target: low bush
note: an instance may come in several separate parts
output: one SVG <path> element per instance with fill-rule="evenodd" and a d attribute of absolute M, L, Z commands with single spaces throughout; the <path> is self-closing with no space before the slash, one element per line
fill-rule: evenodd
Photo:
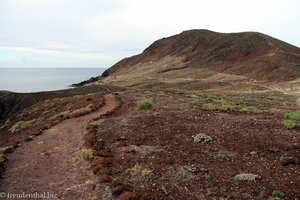
<path fill-rule="evenodd" d="M 76 117 L 82 115 L 87 114 L 95 110 L 95 106 L 92 104 L 88 104 L 88 105 L 82 108 L 77 109 L 73 111 L 68 115 L 71 117 Z"/>
<path fill-rule="evenodd" d="M 204 103 L 202 106 L 203 109 L 206 110 L 214 110 L 218 109 L 218 106 L 216 104 L 210 103 Z"/>
<path fill-rule="evenodd" d="M 300 120 L 300 109 L 298 110 L 292 111 L 285 114 L 285 117 L 283 121 L 282 122 L 282 123 L 286 128 L 291 129 L 295 128 L 298 124 L 298 123 L 296 122 Z"/>
<path fill-rule="evenodd" d="M 93 150 L 90 148 L 83 148 L 80 153 L 82 158 L 85 160 L 91 160 L 93 157 Z"/>
<path fill-rule="evenodd" d="M 140 104 L 139 102 L 137 106 L 139 110 L 144 110 L 151 109 L 152 108 L 152 104 L 148 102 L 140 102 Z"/>
<path fill-rule="evenodd" d="M 283 124 L 286 128 L 291 129 L 295 127 L 296 125 L 296 123 L 292 120 L 286 119 L 282 121 L 282 126 Z"/>
<path fill-rule="evenodd" d="M 20 121 L 16 123 L 11 127 L 10 131 L 13 132 L 13 133 L 18 132 L 27 128 L 31 126 L 36 120 L 31 120 L 29 121 Z"/>
<path fill-rule="evenodd" d="M 292 120 L 299 120 L 300 118 L 300 109 L 298 110 L 292 111 L 288 113 L 285 115 L 285 119 Z"/>
<path fill-rule="evenodd" d="M 189 104 L 188 104 L 190 108 L 197 108 L 198 107 L 198 103 L 195 101 L 190 101 Z"/>
<path fill-rule="evenodd" d="M 145 168 L 137 164 L 136 164 L 132 167 L 127 169 L 126 171 L 131 177 L 140 176 L 145 176 L 149 175 L 154 171 L 148 168 Z"/>

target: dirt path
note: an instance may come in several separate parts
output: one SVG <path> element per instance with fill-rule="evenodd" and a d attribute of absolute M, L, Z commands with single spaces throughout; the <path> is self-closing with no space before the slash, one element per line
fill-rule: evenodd
<path fill-rule="evenodd" d="M 89 120 L 99 116 L 117 107 L 118 103 L 116 99 L 113 95 L 105 95 L 105 106 L 93 113 L 80 117 L 66 120 L 44 132 L 43 134 L 37 137 L 32 141 L 26 143 L 9 156 L 8 166 L 3 178 L 0 183 L 0 192 L 11 193 L 37 193 L 47 192 L 58 195 L 54 199 L 94 199 L 98 196 L 94 190 L 95 186 L 87 169 L 87 167 L 79 156 L 79 150 L 81 147 L 86 125 Z"/>

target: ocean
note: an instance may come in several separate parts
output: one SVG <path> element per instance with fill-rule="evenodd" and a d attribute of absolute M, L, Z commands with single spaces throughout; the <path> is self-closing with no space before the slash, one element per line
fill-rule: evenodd
<path fill-rule="evenodd" d="M 105 68 L 0 68 L 0 90 L 5 90 L 14 92 L 27 93 L 32 92 L 49 91 L 65 89 L 69 88 L 70 84 L 78 83 L 87 79 L 101 75 L 104 72 Z"/>

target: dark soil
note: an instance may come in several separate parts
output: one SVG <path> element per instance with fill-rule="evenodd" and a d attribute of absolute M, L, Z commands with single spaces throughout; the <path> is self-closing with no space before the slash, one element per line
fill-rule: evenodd
<path fill-rule="evenodd" d="M 300 199 L 300 128 L 289 130 L 281 126 L 282 114 L 270 113 L 257 113 L 225 111 L 205 111 L 199 108 L 193 109 L 180 105 L 179 100 L 171 96 L 168 101 L 153 100 L 149 91 L 148 96 L 128 91 L 120 94 L 124 103 L 121 108 L 106 118 L 98 127 L 94 146 L 98 155 L 107 159 L 112 182 L 108 184 L 116 198 L 121 194 L 121 197 L 129 194 L 137 199 L 266 199 L 272 196 L 273 191 L 282 191 L 285 195 L 285 199 Z M 235 176 L 241 173 L 251 173 L 259 176 L 253 181 L 245 181 L 235 180 Z M 137 101 L 152 100 L 153 108 L 149 110 L 137 110 Z M 194 142 L 193 137 L 200 133 L 211 136 L 212 140 L 203 144 Z"/>

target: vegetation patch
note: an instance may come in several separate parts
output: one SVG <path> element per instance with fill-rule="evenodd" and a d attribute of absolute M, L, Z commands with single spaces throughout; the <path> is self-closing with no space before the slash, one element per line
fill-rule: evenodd
<path fill-rule="evenodd" d="M 152 146 L 144 145 L 136 146 L 134 145 L 133 147 L 135 151 L 144 155 L 146 155 L 152 153 L 163 151 L 163 149 L 162 149 L 157 146 Z"/>
<path fill-rule="evenodd" d="M 192 165 L 183 165 L 185 166 L 180 166 L 175 172 L 175 178 L 177 181 L 181 181 L 193 179 L 195 176 L 197 172 L 198 171 L 196 167 Z"/>
<path fill-rule="evenodd" d="M 43 115 L 47 115 L 49 112 L 49 110 L 45 110 L 42 114 Z"/>
<path fill-rule="evenodd" d="M 132 177 L 141 176 L 145 176 L 149 175 L 154 171 L 152 170 L 151 169 L 142 167 L 141 165 L 135 164 L 133 167 L 126 169 L 126 173 L 130 175 Z"/>
<path fill-rule="evenodd" d="M 92 159 L 93 157 L 93 150 L 90 148 L 85 148 L 81 149 L 81 150 L 80 154 L 83 159 L 88 161 Z"/>
<path fill-rule="evenodd" d="M 16 123 L 11 127 L 10 131 L 13 132 L 13 133 L 18 132 L 27 128 L 31 126 L 36 120 L 31 120 L 29 121 L 20 121 Z"/>
<path fill-rule="evenodd" d="M 203 109 L 206 110 L 214 110 L 218 109 L 218 106 L 212 103 L 204 103 L 202 106 Z"/>
<path fill-rule="evenodd" d="M 130 121 L 131 120 L 127 117 L 122 117 L 121 119 L 121 123 L 124 125 L 128 125 Z"/>
<path fill-rule="evenodd" d="M 196 107 L 196 105 L 202 105 L 202 109 L 207 110 L 233 110 L 237 111 L 254 112 L 267 112 L 268 110 L 264 104 L 265 102 L 261 100 L 257 99 L 249 98 L 234 96 L 227 96 L 208 93 L 199 92 L 193 91 L 184 97 L 193 99 L 189 102 L 189 106 L 192 108 Z"/>
<path fill-rule="evenodd" d="M 265 111 L 254 106 L 245 106 L 243 107 L 237 107 L 237 110 L 241 111 L 250 112 L 263 112 Z"/>
<path fill-rule="evenodd" d="M 35 124 L 43 124 L 44 120 L 44 117 L 39 117 L 35 122 Z"/>
<path fill-rule="evenodd" d="M 193 137 L 195 143 L 201 143 L 203 144 L 208 142 L 212 140 L 211 136 L 201 133 L 197 134 L 197 135 Z"/>
<path fill-rule="evenodd" d="M 76 117 L 82 115 L 87 114 L 95 110 L 95 106 L 92 104 L 88 104 L 88 105 L 82 108 L 77 109 L 73 111 L 68 115 L 71 117 Z"/>
<path fill-rule="evenodd" d="M 70 113 L 70 111 L 68 110 L 63 112 L 62 112 L 58 114 L 54 115 L 51 117 L 50 116 L 50 120 L 59 121 L 64 119 L 68 117 Z"/>
<path fill-rule="evenodd" d="M 282 121 L 282 126 L 283 124 L 286 128 L 291 129 L 295 127 L 297 125 L 295 121 L 287 119 L 286 119 Z"/>
<path fill-rule="evenodd" d="M 292 111 L 288 113 L 285 114 L 285 117 L 283 121 L 282 120 L 282 125 L 289 129 L 292 129 L 296 127 L 297 125 L 298 127 L 298 122 L 300 119 L 300 109 L 298 110 Z"/>
<path fill-rule="evenodd" d="M 284 198 L 285 194 L 283 192 L 276 190 L 275 189 L 272 193 L 272 197 L 279 199 L 280 199 Z"/>
<path fill-rule="evenodd" d="M 242 173 L 238 174 L 233 178 L 240 181 L 253 181 L 259 178 L 260 178 L 260 176 L 255 174 L 249 173 Z"/>
<path fill-rule="evenodd" d="M 147 110 L 152 108 L 152 104 L 149 102 L 140 102 L 139 104 L 138 102 L 137 108 L 140 110 Z"/>
<path fill-rule="evenodd" d="M 236 152 L 232 152 L 225 150 L 220 150 L 220 151 L 216 153 L 216 157 L 224 158 L 225 157 L 233 157 L 237 155 L 237 153 Z"/>
<path fill-rule="evenodd" d="M 285 119 L 292 120 L 299 120 L 300 118 L 300 109 L 298 110 L 297 110 L 290 112 L 285 115 Z"/>
<path fill-rule="evenodd" d="M 6 154 L 1 153 L 0 156 L 0 166 L 3 166 L 4 162 L 8 160 L 7 159 L 5 155 Z"/>
<path fill-rule="evenodd" d="M 190 108 L 197 108 L 198 107 L 198 103 L 195 101 L 190 101 L 188 104 Z"/>
<path fill-rule="evenodd" d="M 89 123 L 91 124 L 89 125 L 97 127 L 98 126 L 102 124 L 105 120 L 105 119 L 100 118 L 102 119 L 93 120 Z"/>

